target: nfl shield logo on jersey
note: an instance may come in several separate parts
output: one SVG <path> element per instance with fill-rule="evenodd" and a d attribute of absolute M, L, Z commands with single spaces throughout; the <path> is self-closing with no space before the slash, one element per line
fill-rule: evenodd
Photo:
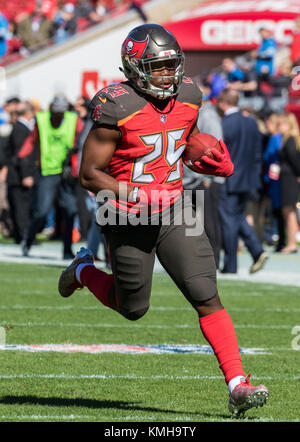
<path fill-rule="evenodd" d="M 167 116 L 165 114 L 161 114 L 160 119 L 161 122 L 164 123 L 167 121 Z"/>

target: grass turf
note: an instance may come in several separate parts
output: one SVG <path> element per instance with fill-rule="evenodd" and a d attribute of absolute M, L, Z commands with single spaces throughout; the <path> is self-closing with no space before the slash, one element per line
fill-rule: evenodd
<path fill-rule="evenodd" d="M 226 421 L 230 419 L 227 408 L 227 388 L 214 355 L 184 354 L 147 354 L 135 355 L 112 353 L 95 354 L 42 352 L 38 353 L 9 350 L 0 352 L 0 421 L 33 421 L 180 422 Z M 129 322 L 114 312 L 104 307 L 85 289 L 68 299 L 61 298 L 57 291 L 57 281 L 62 268 L 21 264 L 1 264 L 0 276 L 1 286 L 0 325 L 6 330 L 6 344 L 100 344 L 134 344 L 138 345 L 155 344 L 207 344 L 200 331 L 197 316 L 166 274 L 154 274 L 151 307 L 146 316 L 137 322 Z M 252 355 L 242 355 L 245 373 L 253 373 L 253 383 L 263 383 L 270 388 L 270 400 L 264 408 L 248 410 L 246 421 L 300 421 L 300 402 L 299 351 L 292 350 L 293 329 L 299 322 L 299 289 L 295 287 L 220 280 L 219 289 L 223 304 L 230 314 L 235 325 L 240 347 L 245 348 L 252 347 L 265 348 L 268 354 Z"/>

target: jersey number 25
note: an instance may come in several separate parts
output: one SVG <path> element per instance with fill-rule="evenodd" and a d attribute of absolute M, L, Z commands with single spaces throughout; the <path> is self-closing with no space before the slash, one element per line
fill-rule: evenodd
<path fill-rule="evenodd" d="M 136 158 L 134 163 L 131 181 L 134 183 L 143 183 L 148 184 L 155 180 L 155 176 L 150 172 L 145 172 L 145 166 L 156 160 L 165 153 L 165 159 L 170 168 L 171 170 L 175 164 L 176 164 L 176 168 L 170 171 L 165 183 L 176 181 L 181 178 L 180 158 L 185 148 L 185 143 L 178 144 L 182 138 L 186 128 L 180 129 L 166 131 L 166 135 L 164 138 L 164 133 L 160 132 L 148 135 L 140 136 L 141 141 L 147 146 L 153 146 L 153 150 L 147 154 Z M 164 149 L 164 139 L 166 139 L 166 149 Z"/>

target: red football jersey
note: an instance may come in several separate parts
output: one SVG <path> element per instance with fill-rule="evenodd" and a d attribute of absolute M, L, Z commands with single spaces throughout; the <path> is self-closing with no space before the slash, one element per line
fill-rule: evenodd
<path fill-rule="evenodd" d="M 157 108 L 149 98 L 138 92 L 127 82 L 113 84 L 99 91 L 91 102 L 92 112 L 92 119 L 96 125 L 107 125 L 117 127 L 121 133 L 121 140 L 116 149 L 109 165 L 109 174 L 117 180 L 135 186 L 142 187 L 150 184 L 161 184 L 168 190 L 182 190 L 182 156 L 188 136 L 196 122 L 199 109 L 201 105 L 201 92 L 191 79 L 185 77 L 179 90 L 179 94 L 170 100 L 164 109 Z M 128 203 L 129 208 L 133 205 Z"/>

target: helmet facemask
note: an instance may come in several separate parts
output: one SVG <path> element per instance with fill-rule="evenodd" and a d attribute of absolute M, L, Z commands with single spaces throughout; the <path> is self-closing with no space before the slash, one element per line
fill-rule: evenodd
<path fill-rule="evenodd" d="M 127 56 L 122 59 L 124 70 L 126 77 L 133 81 L 136 87 L 141 91 L 159 99 L 166 99 L 176 95 L 184 74 L 184 57 L 182 53 L 178 54 L 173 50 L 171 50 L 169 55 L 165 55 L 149 58 L 142 58 L 138 59 L 134 57 Z M 154 75 L 153 71 L 161 70 L 163 72 L 166 68 L 171 71 L 175 71 L 173 75 Z M 164 87 L 164 84 L 168 84 L 171 83 L 169 87 Z M 152 83 L 161 83 L 159 86 Z"/>
<path fill-rule="evenodd" d="M 183 55 L 172 55 L 150 59 L 141 59 L 139 63 L 141 67 L 140 69 L 144 75 L 140 77 L 140 81 L 145 84 L 147 93 L 148 93 L 159 99 L 165 99 L 173 96 L 177 94 L 179 85 L 180 86 L 184 72 L 184 59 Z M 162 74 L 166 69 L 172 72 L 172 75 L 158 75 L 160 70 Z M 157 74 L 153 74 L 155 70 Z M 153 84 L 155 83 L 160 83 L 157 85 Z M 170 87 L 164 87 L 168 85 Z"/>

